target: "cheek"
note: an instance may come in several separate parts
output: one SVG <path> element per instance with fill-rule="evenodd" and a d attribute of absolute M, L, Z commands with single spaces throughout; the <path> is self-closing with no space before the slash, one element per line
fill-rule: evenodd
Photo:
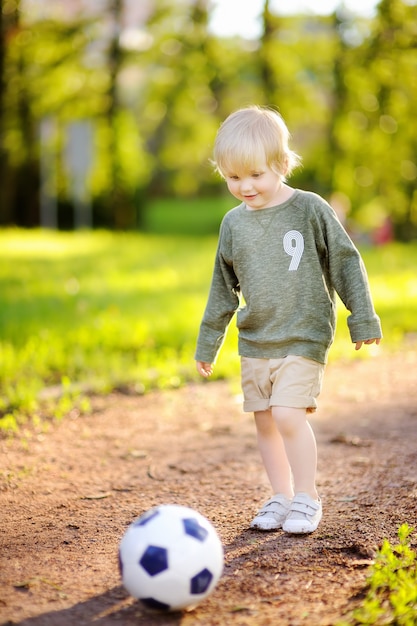
<path fill-rule="evenodd" d="M 232 195 L 234 195 L 238 193 L 239 187 L 238 182 L 234 181 L 227 181 L 227 185 L 228 189 Z"/>

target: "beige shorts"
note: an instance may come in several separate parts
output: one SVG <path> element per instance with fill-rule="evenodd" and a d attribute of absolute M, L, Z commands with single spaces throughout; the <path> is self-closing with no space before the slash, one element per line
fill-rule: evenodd
<path fill-rule="evenodd" d="M 289 355 L 285 358 L 271 359 L 264 359 L 241 357 L 241 374 L 244 403 L 243 408 L 245 412 L 253 412 L 266 410 L 273 406 L 282 406 L 294 408 L 304 408 L 309 412 L 315 411 L 317 407 L 316 397 L 320 394 L 325 366 L 315 361 L 299 356 Z"/>

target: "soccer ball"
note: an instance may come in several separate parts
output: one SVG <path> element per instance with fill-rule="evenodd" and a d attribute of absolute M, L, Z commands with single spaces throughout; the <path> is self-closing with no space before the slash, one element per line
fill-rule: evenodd
<path fill-rule="evenodd" d="M 185 506 L 167 504 L 158 506 L 150 510 L 136 520 L 129 526 L 120 543 L 119 550 L 119 566 L 123 584 L 129 594 L 151 608 L 161 610 L 170 611 L 193 608 L 213 591 L 223 571 L 224 559 L 222 545 L 216 531 L 210 522 L 198 512 Z"/>

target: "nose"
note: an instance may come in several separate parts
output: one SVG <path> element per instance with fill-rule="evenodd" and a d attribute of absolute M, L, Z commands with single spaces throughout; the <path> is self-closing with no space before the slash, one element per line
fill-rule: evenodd
<path fill-rule="evenodd" d="M 242 193 L 246 193 L 251 190 L 252 190 L 252 181 L 250 178 L 246 178 L 241 180 L 241 189 Z"/>

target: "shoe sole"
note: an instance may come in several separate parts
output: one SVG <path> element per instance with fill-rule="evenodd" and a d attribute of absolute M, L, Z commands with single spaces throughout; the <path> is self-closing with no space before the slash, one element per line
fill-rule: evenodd
<path fill-rule="evenodd" d="M 321 518 L 314 524 L 302 525 L 297 526 L 296 524 L 293 525 L 284 523 L 282 527 L 283 531 L 289 534 L 308 534 L 314 532 L 318 528 Z"/>

